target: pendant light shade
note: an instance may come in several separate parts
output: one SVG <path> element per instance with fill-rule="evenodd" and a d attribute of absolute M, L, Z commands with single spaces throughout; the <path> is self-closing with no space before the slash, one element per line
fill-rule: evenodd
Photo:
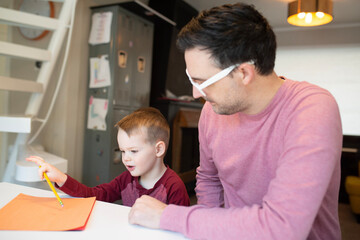
<path fill-rule="evenodd" d="M 331 22 L 333 18 L 332 14 L 333 6 L 332 0 L 298 0 L 289 3 L 288 8 L 288 16 L 287 21 L 291 24 L 297 26 L 301 26 L 305 27 L 316 26 L 322 25 Z"/>

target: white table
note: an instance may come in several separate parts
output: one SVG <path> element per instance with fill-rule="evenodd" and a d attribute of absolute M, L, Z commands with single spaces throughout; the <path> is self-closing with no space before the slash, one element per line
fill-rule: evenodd
<path fill-rule="evenodd" d="M 0 231 L 0 240 L 33 239 L 65 240 L 78 239 L 84 239 L 88 240 L 93 239 L 100 240 L 105 238 L 110 239 L 164 239 L 168 240 L 175 239 L 186 239 L 184 236 L 178 233 L 160 230 L 150 229 L 128 223 L 128 215 L 130 208 L 125 206 L 98 201 L 96 201 L 93 209 L 88 221 L 85 230 L 81 231 L 12 231 Z M 23 193 L 29 195 L 43 197 L 54 197 L 53 192 L 4 182 L 0 182 L 0 209 L 20 193 Z M 59 194 L 61 198 L 69 195 Z"/>

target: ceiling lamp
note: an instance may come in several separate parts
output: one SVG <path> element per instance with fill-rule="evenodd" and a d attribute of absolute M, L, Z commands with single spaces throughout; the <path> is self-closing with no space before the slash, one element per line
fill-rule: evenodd
<path fill-rule="evenodd" d="M 333 5 L 332 0 L 300 0 L 294 1 L 289 3 L 288 8 L 288 15 L 287 22 L 293 25 L 305 27 L 316 26 L 322 25 L 331 22 L 333 18 L 332 13 Z"/>

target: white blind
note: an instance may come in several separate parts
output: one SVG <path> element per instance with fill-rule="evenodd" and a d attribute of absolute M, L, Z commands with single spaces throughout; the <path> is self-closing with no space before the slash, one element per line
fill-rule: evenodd
<path fill-rule="evenodd" d="M 275 68 L 276 73 L 293 80 L 304 81 L 310 82 L 322 87 L 330 91 L 336 99 L 340 109 L 343 127 L 343 133 L 346 135 L 360 135 L 360 44 L 351 44 L 347 45 L 336 45 L 314 46 L 304 46 L 278 47 Z"/>

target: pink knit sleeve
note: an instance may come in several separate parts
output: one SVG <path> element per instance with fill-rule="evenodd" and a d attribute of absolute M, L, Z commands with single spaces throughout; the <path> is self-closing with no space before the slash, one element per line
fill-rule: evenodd
<path fill-rule="evenodd" d="M 219 179 L 217 170 L 211 157 L 211 150 L 206 140 L 206 134 L 205 130 L 206 122 L 206 116 L 208 111 L 212 111 L 211 107 L 207 102 L 202 110 L 201 116 L 199 122 L 199 131 L 200 153 L 200 165 L 197 169 L 196 182 L 196 193 L 198 201 L 197 202 L 198 204 L 205 205 L 211 207 L 218 207 L 223 206 L 224 202 L 223 190 L 221 183 Z"/>

